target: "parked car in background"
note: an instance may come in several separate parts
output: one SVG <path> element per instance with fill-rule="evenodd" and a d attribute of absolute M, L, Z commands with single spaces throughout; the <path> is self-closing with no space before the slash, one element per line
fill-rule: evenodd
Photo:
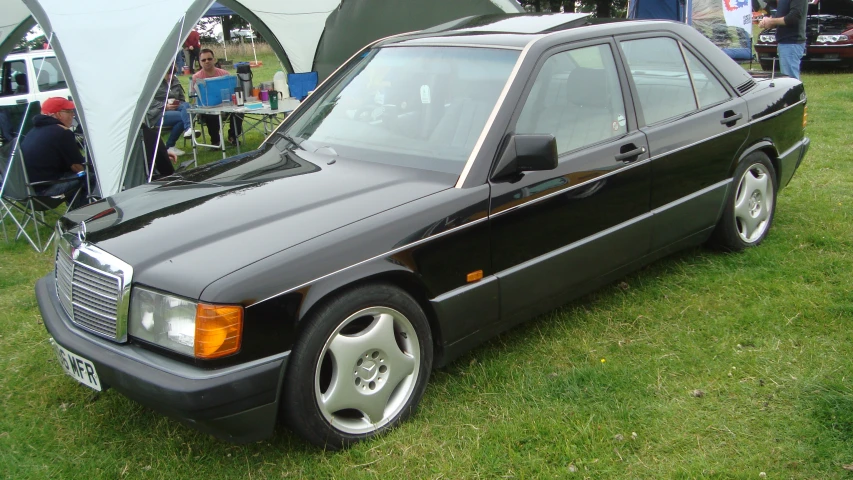
<path fill-rule="evenodd" d="M 803 67 L 821 65 L 831 65 L 849 68 L 853 65 L 853 0 L 815 0 L 809 2 L 806 26 L 806 52 L 802 62 Z M 768 71 L 772 69 L 774 58 L 777 62 L 776 69 L 779 72 L 776 37 L 776 28 L 760 31 L 755 46 L 755 50 L 762 68 Z"/>
<path fill-rule="evenodd" d="M 0 106 L 20 104 L 24 104 L 34 101 L 43 101 L 50 97 L 58 96 L 67 98 L 70 94 L 65 78 L 60 68 L 54 52 L 50 50 L 36 50 L 31 52 L 10 54 L 3 61 L 0 86 Z"/>
<path fill-rule="evenodd" d="M 12 140 L 20 130 L 19 123 L 23 121 L 26 105 L 35 101 L 41 102 L 50 97 L 58 96 L 69 98 L 70 94 L 65 78 L 59 67 L 55 54 L 52 50 L 38 50 L 24 53 L 12 53 L 4 59 L 0 73 L 0 144 Z"/>
<path fill-rule="evenodd" d="M 257 40 L 257 37 L 251 29 L 236 29 L 231 31 L 231 42 L 240 42 L 244 41 Z"/>
<path fill-rule="evenodd" d="M 807 151 L 805 89 L 798 79 L 751 75 L 692 27 L 677 22 L 592 20 L 585 14 L 473 17 L 424 31 L 387 38 L 363 49 L 315 90 L 257 150 L 131 189 L 67 214 L 59 221 L 55 272 L 37 281 L 36 294 L 44 323 L 66 373 L 96 391 L 108 387 L 205 432 L 239 443 L 271 436 L 277 419 L 317 446 L 336 449 L 379 434 L 411 416 L 427 387 L 430 372 L 501 332 L 677 250 L 710 242 L 721 249 L 737 251 L 761 244 L 771 229 L 778 191 L 788 184 Z"/>

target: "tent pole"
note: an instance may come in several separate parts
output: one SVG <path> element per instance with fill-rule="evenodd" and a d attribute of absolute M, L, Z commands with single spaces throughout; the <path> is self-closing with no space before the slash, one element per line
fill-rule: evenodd
<path fill-rule="evenodd" d="M 225 39 L 224 32 L 224 24 L 223 17 L 220 17 L 220 25 L 222 26 L 223 34 L 223 46 L 225 59 L 226 61 L 228 60 L 227 55 L 227 43 Z"/>
<path fill-rule="evenodd" d="M 253 53 L 256 65 L 258 64 L 257 57 L 255 49 L 254 40 L 254 36 L 252 32 L 251 24 L 249 22 L 250 37 L 252 45 Z"/>

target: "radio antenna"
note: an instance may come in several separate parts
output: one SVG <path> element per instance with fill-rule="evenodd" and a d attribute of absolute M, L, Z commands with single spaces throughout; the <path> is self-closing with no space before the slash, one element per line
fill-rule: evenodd
<path fill-rule="evenodd" d="M 769 86 L 772 87 L 776 86 L 775 85 L 774 83 L 775 71 L 776 59 L 774 56 L 773 61 L 771 73 L 771 77 L 770 79 L 771 81 Z"/>

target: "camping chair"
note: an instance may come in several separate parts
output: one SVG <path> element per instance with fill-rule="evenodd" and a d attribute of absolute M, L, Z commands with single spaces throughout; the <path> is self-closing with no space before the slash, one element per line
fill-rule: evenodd
<path fill-rule="evenodd" d="M 32 247 L 39 252 L 43 252 L 47 250 L 55 234 L 55 228 L 46 222 L 44 212 L 57 208 L 68 199 L 68 205 L 72 205 L 77 196 L 82 194 L 82 186 L 70 194 L 55 196 L 43 196 L 36 193 L 35 189 L 63 182 L 62 180 L 35 182 L 29 182 L 21 149 L 17 147 L 8 163 L 4 161 L 0 166 L 0 173 L 3 179 L 3 183 L 0 187 L 0 221 L 4 221 L 4 235 L 5 233 L 5 219 L 9 217 L 17 227 L 18 231 L 16 238 L 25 237 Z M 50 234 L 43 243 L 41 228 L 47 228 Z M 34 236 L 29 234 L 25 229 L 32 221 Z"/>

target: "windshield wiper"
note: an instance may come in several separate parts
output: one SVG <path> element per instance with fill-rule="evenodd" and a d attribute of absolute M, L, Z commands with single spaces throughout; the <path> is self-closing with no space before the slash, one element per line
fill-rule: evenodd
<path fill-rule="evenodd" d="M 299 147 L 301 142 L 299 142 L 293 137 L 285 133 L 279 131 L 278 135 L 280 136 L 294 145 L 294 146 Z"/>

